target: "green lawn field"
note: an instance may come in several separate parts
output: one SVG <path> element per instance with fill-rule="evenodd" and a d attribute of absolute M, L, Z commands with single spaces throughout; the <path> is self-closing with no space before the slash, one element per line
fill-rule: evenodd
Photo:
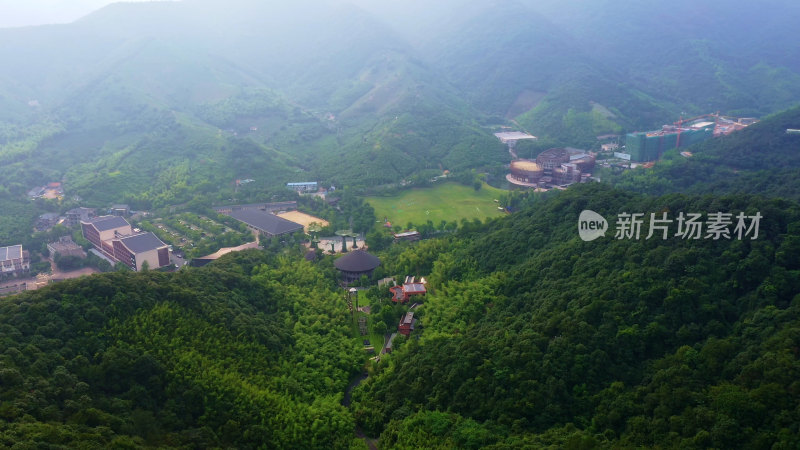
<path fill-rule="evenodd" d="M 376 218 L 382 221 L 385 217 L 393 224 L 405 227 L 407 223 L 421 224 L 430 219 L 435 225 L 444 220 L 449 222 L 459 221 L 463 218 L 470 220 L 477 218 L 482 220 L 488 217 L 495 217 L 503 215 L 502 211 L 498 210 L 498 204 L 494 202 L 503 191 L 484 184 L 480 190 L 476 191 L 472 188 L 453 182 L 449 182 L 430 188 L 417 188 L 402 192 L 400 195 L 388 197 L 368 197 L 364 199 L 374 208 Z"/>

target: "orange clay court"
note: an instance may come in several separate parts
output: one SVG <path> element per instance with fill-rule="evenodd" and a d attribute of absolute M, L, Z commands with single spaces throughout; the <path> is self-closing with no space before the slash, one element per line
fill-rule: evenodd
<path fill-rule="evenodd" d="M 304 231 L 308 234 L 308 228 L 311 223 L 316 223 L 323 227 L 328 226 L 329 222 L 323 219 L 304 213 L 297 211 L 291 211 L 283 213 L 277 215 L 284 219 L 300 224 L 304 226 Z"/>

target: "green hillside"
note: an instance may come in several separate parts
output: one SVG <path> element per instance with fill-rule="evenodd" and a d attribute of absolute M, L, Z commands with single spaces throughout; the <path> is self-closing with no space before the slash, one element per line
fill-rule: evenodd
<path fill-rule="evenodd" d="M 653 20 L 652 5 L 630 9 L 622 27 L 614 27 L 606 44 L 592 33 L 609 28 L 608 12 L 592 15 L 593 6 L 570 24 L 547 3 L 512 2 L 501 9 L 487 3 L 444 2 L 434 7 L 417 1 L 395 6 L 298 3 L 275 5 L 239 0 L 223 8 L 198 0 L 190 2 L 114 4 L 69 25 L 0 30 L 0 38 L 9 44 L 0 49 L 0 103 L 9 114 L 0 116 L 0 129 L 24 130 L 0 141 L 0 160 L 7 178 L 27 188 L 44 178 L 68 181 L 67 190 L 98 204 L 112 197 L 142 198 L 145 203 L 181 202 L 189 195 L 204 195 L 242 177 L 263 180 L 262 188 L 275 188 L 298 176 L 328 183 L 369 188 L 416 177 L 424 179 L 441 170 L 498 169 L 509 158 L 490 133 L 498 125 L 517 125 L 555 145 L 594 147 L 596 135 L 657 126 L 681 114 L 723 109 L 764 114 L 789 105 L 800 83 L 789 53 L 770 52 L 750 37 L 734 49 L 720 42 L 750 8 L 730 8 L 724 20 L 709 26 L 699 19 L 685 23 L 686 37 L 663 34 L 658 50 L 689 55 L 655 77 L 641 47 L 651 42 L 626 39 L 650 22 L 634 20 L 640 16 Z M 192 171 L 186 157 L 199 151 L 198 166 L 209 164 L 199 175 L 171 182 L 175 172 Z M 225 150 L 240 145 L 258 148 L 251 165 Z M 170 156 L 158 166 L 148 152 L 135 149 L 153 147 Z M 769 35 L 791 37 L 778 19 Z M 131 174 L 124 182 L 105 178 L 105 174 Z M 212 188 L 191 187 L 207 175 Z M 618 58 L 624 54 L 640 55 L 630 64 Z M 104 196 L 98 195 L 102 182 L 110 185 Z M 716 80 L 705 80 L 716 66 Z M 697 40 L 705 32 L 711 45 Z"/>
<path fill-rule="evenodd" d="M 799 204 L 742 195 L 722 197 L 673 195 L 651 198 L 597 185 L 581 185 L 490 224 L 465 224 L 457 234 L 388 250 L 381 271 L 398 276 L 413 273 L 428 278 L 430 293 L 416 310 L 418 338 L 395 340 L 395 352 L 369 367 L 370 377 L 354 390 L 350 409 L 339 405 L 349 379 L 367 359 L 358 340 L 353 338 L 347 306 L 337 291 L 331 257 L 309 264 L 298 251 L 275 256 L 257 251 L 231 255 L 203 269 L 185 269 L 178 273 L 114 273 L 65 282 L 0 302 L 3 334 L 0 439 L 3 445 L 70 446 L 268 446 L 278 448 L 348 448 L 355 443 L 354 424 L 387 448 L 516 448 L 523 446 L 734 448 L 797 445 L 799 398 L 796 388 L 800 275 L 797 242 Z M 582 242 L 577 235 L 577 215 L 587 207 L 610 219 L 621 211 L 638 211 L 762 213 L 758 239 L 613 239 Z M 371 290 L 360 301 L 371 304 L 374 318 L 396 324 L 396 308 L 385 307 L 389 292 Z"/>
<path fill-rule="evenodd" d="M 800 208 L 795 203 L 746 197 L 635 196 L 596 185 L 578 187 L 511 217 L 442 242 L 430 242 L 407 250 L 390 269 L 403 274 L 408 262 L 432 270 L 426 276 L 434 292 L 416 312 L 421 338 L 409 340 L 378 366 L 354 395 L 353 414 L 364 429 L 381 434 L 381 444 L 391 448 L 428 446 L 469 448 L 570 447 L 592 448 L 647 447 L 707 448 L 790 447 L 798 444 L 797 394 L 793 375 L 799 368 L 795 352 L 800 321 L 797 294 L 800 283 L 795 247 Z M 743 211 L 764 215 L 758 239 L 685 241 L 680 238 L 637 240 L 607 238 L 587 243 L 577 239 L 578 216 L 582 209 L 592 209 L 611 219 L 619 212 L 669 211 L 673 218 L 678 212 Z"/>
<path fill-rule="evenodd" d="M 347 448 L 352 440 L 353 420 L 339 402 L 350 375 L 358 368 L 359 356 L 355 342 L 349 338 L 348 317 L 324 279 L 324 271 L 298 261 L 270 262 L 264 254 L 250 253 L 224 267 L 177 273 L 110 274 L 64 283 L 0 302 L 0 314 L 3 318 L 0 420 L 0 445 L 92 447 L 116 448 L 150 446 L 167 447 L 268 446 L 274 448 Z M 294 283 L 301 290 L 291 293 L 277 287 Z"/>
<path fill-rule="evenodd" d="M 301 236 L 264 238 L 263 249 L 230 254 L 202 268 L 186 266 L 173 273 L 116 271 L 57 283 L 0 299 L 0 448 L 402 448 L 566 448 L 797 449 L 800 444 L 800 138 L 785 129 L 800 129 L 800 38 L 796 24 L 800 6 L 787 0 L 698 2 L 509 0 L 504 2 L 444 0 L 438 2 L 186 0 L 114 3 L 71 24 L 0 30 L 0 246 L 23 244 L 36 272 L 48 267 L 46 242 L 70 231 L 31 232 L 39 214 L 121 203 L 154 213 L 134 226 L 159 233 L 190 257 L 243 242 L 250 236 L 232 218 L 215 217 L 209 206 L 288 200 L 331 223 L 321 234 L 348 229 L 367 234 L 367 246 L 382 261 L 359 291 L 344 291 L 334 256 L 300 246 Z M 510 153 L 493 134 L 501 129 L 528 131 L 541 139 L 517 147 L 520 157 L 558 146 L 598 148 L 598 135 L 649 129 L 686 117 L 717 111 L 762 119 L 740 132 L 695 144 L 685 156 L 672 149 L 650 169 L 602 168 L 602 181 L 542 193 L 429 181 L 447 172 L 462 184 L 507 173 Z M 425 277 L 428 293 L 415 299 L 413 335 L 396 337 L 392 352 L 374 359 L 365 351 L 394 332 L 411 307 L 392 303 L 392 293 L 376 279 Z M 580 240 L 577 220 L 585 209 L 601 214 L 615 230 L 592 242 Z M 396 226 L 418 225 L 423 241 L 395 243 L 377 220 L 386 218 Z M 298 195 L 284 186 L 291 181 L 314 181 L 337 189 L 325 199 Z M 624 214 L 644 214 L 641 238 L 617 239 Z M 62 199 L 29 199 L 28 191 L 49 182 L 63 182 Z M 700 239 L 684 239 L 682 214 L 703 214 Z M 711 215 L 729 212 L 731 235 L 713 240 Z M 670 217 L 668 234 L 647 238 L 652 219 Z M 737 239 L 737 214 L 761 221 Z M 351 312 L 346 294 L 369 308 Z"/>
<path fill-rule="evenodd" d="M 580 46 L 613 67 L 637 88 L 681 106 L 681 111 L 706 113 L 718 110 L 732 114 L 760 116 L 796 105 L 800 91 L 798 75 L 800 52 L 796 47 L 781 43 L 797 41 L 798 35 L 792 19 L 800 12 L 797 3 L 773 0 L 756 3 L 715 0 L 699 3 L 683 0 L 669 3 L 650 1 L 585 2 L 578 7 L 564 7 L 563 2 L 520 0 L 532 9 L 538 11 L 571 35 Z"/>
<path fill-rule="evenodd" d="M 719 111 L 731 114 L 761 116 L 793 106 L 800 93 L 797 48 L 778 44 L 798 40 L 790 19 L 798 7 L 794 3 L 778 0 L 761 4 L 714 1 L 699 6 L 689 1 L 675 3 L 626 1 L 618 2 L 599 1 L 568 4 L 556 1 L 512 1 L 498 8 L 496 4 L 450 0 L 430 7 L 429 2 L 411 1 L 391 7 L 368 2 L 360 3 L 391 23 L 412 42 L 431 65 L 462 90 L 477 108 L 493 114 L 513 118 L 535 135 L 557 139 L 561 145 L 592 146 L 596 135 L 646 129 L 674 121 L 675 117 Z"/>

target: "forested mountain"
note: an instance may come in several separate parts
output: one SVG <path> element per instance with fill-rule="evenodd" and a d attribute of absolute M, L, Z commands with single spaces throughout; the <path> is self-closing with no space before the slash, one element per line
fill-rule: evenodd
<path fill-rule="evenodd" d="M 0 29 L 0 123 L 0 163 L 15 195 L 43 178 L 66 181 L 67 190 L 98 204 L 126 194 L 146 205 L 184 202 L 193 194 L 229 190 L 235 178 L 252 178 L 266 188 L 299 178 L 365 187 L 394 183 L 414 175 L 423 179 L 444 170 L 459 171 L 497 166 L 508 161 L 508 156 L 490 134 L 496 126 L 516 123 L 555 145 L 592 146 L 596 135 L 657 126 L 682 114 L 716 110 L 762 115 L 790 106 L 800 90 L 794 47 L 778 52 L 772 42 L 794 42 L 793 28 L 773 12 L 781 3 L 755 11 L 748 5 L 704 6 L 708 14 L 664 14 L 665 4 L 594 3 L 558 8 L 547 2 L 405 2 L 396 5 L 361 2 L 312 2 L 270 3 L 242 0 L 221 4 L 200 0 L 114 4 L 69 25 Z M 754 32 L 731 42 L 728 38 L 742 23 L 763 18 L 769 41 Z M 153 152 L 170 156 L 164 164 L 154 165 Z M 244 147 L 255 162 L 246 165 L 238 149 Z M 114 179 L 118 174 L 129 175 L 125 181 Z"/>
<path fill-rule="evenodd" d="M 334 228 L 372 229 L 366 241 L 382 260 L 375 277 L 425 276 L 429 293 L 414 309 L 418 323 L 410 338 L 396 337 L 392 353 L 370 361 L 331 256 L 296 245 L 295 238 L 263 241 L 265 249 L 229 254 L 203 268 L 186 267 L 174 273 L 152 271 L 104 273 L 0 299 L 0 446 L 123 448 L 364 448 L 372 435 L 382 448 L 798 448 L 800 441 L 800 136 L 786 132 L 800 127 L 800 53 L 794 20 L 800 7 L 785 0 L 669 3 L 601 0 L 568 4 L 549 0 L 405 2 L 329 1 L 186 0 L 113 4 L 69 25 L 0 29 L 0 247 L 32 241 L 31 224 L 42 211 L 126 202 L 136 209 L 161 210 L 288 197 L 286 181 L 317 181 L 343 187 L 338 206 L 303 197 L 304 205 L 330 214 Z M 502 126 L 540 134 L 540 145 L 596 146 L 596 135 L 656 127 L 684 115 L 719 111 L 764 119 L 744 130 L 695 145 L 684 155 L 671 150 L 650 170 L 604 171 L 602 181 L 549 192 L 503 192 L 489 207 L 503 218 L 431 224 L 422 242 L 394 242 L 363 198 L 450 172 L 455 179 L 475 180 L 479 171 L 500 172 L 511 155 L 492 134 Z M 378 340 L 392 332 L 408 306 L 391 304 L 391 292 L 369 280 L 358 294 Z M 583 210 L 596 211 L 617 229 L 624 214 L 644 213 L 641 237 L 628 238 L 611 230 L 591 243 L 579 239 L 578 220 Z M 63 182 L 66 195 L 60 200 L 27 199 L 28 189 L 53 181 Z M 680 235 L 678 216 L 702 213 L 704 232 L 696 240 Z M 731 234 L 714 240 L 709 223 L 713 213 L 731 213 Z M 669 233 L 647 238 L 652 214 L 669 216 Z M 760 226 L 734 231 L 738 213 Z M 255 179 L 236 193 L 234 179 Z"/>
<path fill-rule="evenodd" d="M 354 416 L 363 427 L 381 435 L 382 442 L 389 447 L 521 448 L 526 446 L 556 448 L 628 447 L 733 448 L 766 447 L 791 448 L 798 444 L 798 393 L 794 375 L 800 368 L 797 352 L 800 321 L 797 248 L 798 204 L 745 196 L 721 197 L 672 195 L 661 197 L 635 196 L 596 185 L 572 189 L 505 220 L 463 231 L 457 238 L 421 244 L 396 258 L 398 273 L 431 270 L 429 279 L 435 291 L 417 314 L 424 329 L 421 339 L 411 339 L 354 394 Z M 577 238 L 577 217 L 584 208 L 596 211 L 613 223 L 617 213 L 667 211 L 673 219 L 681 212 L 760 212 L 763 216 L 758 239 L 684 240 L 679 237 L 640 239 L 615 239 L 612 234 L 595 242 L 583 242 Z"/>
<path fill-rule="evenodd" d="M 0 357 L 0 446 L 22 445 L 121 448 L 136 446 L 197 447 L 347 448 L 352 439 L 353 419 L 338 403 L 351 373 L 358 369 L 359 351 L 349 336 L 348 318 L 340 297 L 329 289 L 324 269 L 316 269 L 304 261 L 270 259 L 264 252 L 241 255 L 216 268 L 176 273 L 111 274 L 67 282 L 0 302 L 3 353 Z"/>
<path fill-rule="evenodd" d="M 680 447 L 685 448 L 794 448 L 800 435 L 798 411 L 800 252 L 800 206 L 795 201 L 708 190 L 725 177 L 710 171 L 708 180 L 685 187 L 676 175 L 674 190 L 697 189 L 701 194 L 640 194 L 600 184 L 580 185 L 563 192 L 527 196 L 516 214 L 485 223 L 462 223 L 457 233 L 410 245 L 393 246 L 383 254 L 382 274 L 425 275 L 431 292 L 415 311 L 419 324 L 412 339 L 397 338 L 394 353 L 369 367 L 370 377 L 353 391 L 351 408 L 339 406 L 347 381 L 366 361 L 336 282 L 330 255 L 309 264 L 298 251 L 239 253 L 200 269 L 186 269 L 177 273 L 113 273 L 59 284 L 1 301 L 0 440 L 3 444 L 126 446 L 249 446 L 360 448 L 353 431 L 356 425 L 386 448 L 436 447 L 485 448 L 551 447 L 556 448 Z M 741 212 L 750 217 L 761 215 L 757 236 L 689 240 L 672 235 L 647 239 L 647 221 L 639 239 L 616 239 L 614 233 L 590 243 L 578 239 L 578 214 L 587 208 L 614 222 L 620 212 L 665 213 L 673 220 L 681 213 Z M 773 170 L 781 160 L 789 171 L 796 163 L 794 136 L 784 130 L 799 117 L 796 109 L 771 117 L 744 131 L 695 149 L 697 159 L 676 160 L 703 167 L 751 165 L 754 170 Z M 647 178 L 671 177 L 672 160 L 618 182 L 632 190 L 648 187 Z M 373 289 L 366 296 L 376 317 L 394 317 L 387 292 Z M 788 181 L 767 177 L 768 194 Z"/>
<path fill-rule="evenodd" d="M 594 135 L 659 126 L 679 114 L 696 114 L 719 110 L 731 114 L 760 116 L 793 106 L 800 95 L 800 75 L 796 32 L 790 20 L 798 5 L 780 1 L 761 3 L 711 1 L 698 5 L 693 2 L 586 1 L 565 3 L 554 1 L 469 2 L 461 0 L 448 0 L 433 7 L 419 0 L 391 6 L 361 1 L 362 6 L 389 18 L 415 44 L 431 64 L 459 86 L 480 110 L 514 118 L 537 135 L 555 137 L 579 145 L 591 145 Z"/>
<path fill-rule="evenodd" d="M 568 31 L 583 49 L 611 65 L 635 86 L 646 91 L 655 97 L 670 100 L 689 113 L 720 110 L 733 114 L 759 116 L 795 105 L 799 96 L 800 47 L 794 44 L 800 36 L 793 23 L 800 10 L 798 3 L 773 0 L 758 2 L 733 2 L 714 0 L 700 3 L 684 0 L 672 2 L 644 1 L 585 1 L 565 9 L 563 2 L 548 0 L 520 0 Z"/>
<path fill-rule="evenodd" d="M 224 11 L 199 2 L 140 4 L 114 4 L 71 25 L 0 30 L 0 38 L 10 43 L 0 55 L 8 62 L 0 72 L 0 79 L 13 80 L 9 108 L 28 108 L 28 113 L 8 120 L 9 126 L 28 131 L 33 121 L 50 125 L 41 136 L 11 135 L 0 156 L 5 163 L 19 163 L 19 171 L 8 171 L 8 178 L 29 184 L 31 168 L 65 180 L 82 197 L 96 201 L 108 201 L 97 195 L 99 186 L 111 183 L 108 193 L 145 195 L 148 201 L 158 203 L 161 195 L 173 203 L 187 200 L 180 186 L 189 185 L 192 193 L 204 193 L 191 187 L 197 177 L 209 182 L 215 190 L 232 185 L 234 178 L 253 178 L 263 185 L 277 186 L 297 176 L 340 183 L 370 185 L 396 181 L 428 167 L 437 175 L 445 168 L 457 170 L 502 162 L 507 157 L 501 146 L 474 122 L 477 115 L 447 86 L 416 61 L 405 44 L 377 20 L 356 8 L 340 5 L 294 3 L 283 6 L 244 1 L 227 4 Z M 245 163 L 235 149 L 251 146 L 254 163 Z M 125 186 L 115 186 L 107 174 L 130 174 Z M 180 176 L 205 162 L 210 166 L 198 176 Z M 171 159 L 158 166 L 148 152 L 167 154 Z M 32 64 L 26 64 L 30 54 L 42 55 Z M 72 164 L 70 174 L 63 159 L 68 155 Z M 92 180 L 83 175 L 89 172 L 99 175 Z M 129 173 L 132 166 L 145 173 Z M 404 135 L 409 142 L 397 142 Z"/>
<path fill-rule="evenodd" d="M 798 359 L 800 267 L 797 233 L 800 209 L 796 203 L 749 196 L 642 196 L 597 184 L 580 186 L 548 198 L 540 198 L 518 214 L 485 224 L 465 223 L 456 235 L 394 248 L 386 255 L 384 273 L 427 275 L 431 292 L 415 314 L 420 321 L 413 339 L 396 339 L 394 352 L 370 368 L 371 376 L 354 391 L 351 410 L 338 405 L 347 380 L 367 358 L 352 335 L 346 303 L 331 287 L 336 284 L 330 256 L 312 265 L 296 251 L 277 256 L 257 251 L 229 256 L 207 267 L 175 273 L 110 274 L 66 282 L 0 302 L 3 343 L 0 442 L 45 445 L 98 445 L 350 447 L 355 422 L 388 448 L 429 447 L 474 448 L 660 446 L 689 448 L 792 447 L 798 445 Z M 757 237 L 687 240 L 677 237 L 645 239 L 627 239 L 604 238 L 586 243 L 577 238 L 577 218 L 583 208 L 595 210 L 611 221 L 619 212 L 667 212 L 673 220 L 680 212 L 728 212 L 762 216 Z M 378 316 L 388 299 L 388 292 L 378 292 L 370 302 Z"/>

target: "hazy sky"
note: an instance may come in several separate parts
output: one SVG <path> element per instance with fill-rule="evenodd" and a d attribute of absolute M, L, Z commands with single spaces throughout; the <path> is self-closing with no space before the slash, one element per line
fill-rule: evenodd
<path fill-rule="evenodd" d="M 0 28 L 59 23 L 69 23 L 108 4 L 116 2 L 120 0 L 0 0 Z M 137 1 L 148 1 L 146 0 L 133 0 Z"/>

